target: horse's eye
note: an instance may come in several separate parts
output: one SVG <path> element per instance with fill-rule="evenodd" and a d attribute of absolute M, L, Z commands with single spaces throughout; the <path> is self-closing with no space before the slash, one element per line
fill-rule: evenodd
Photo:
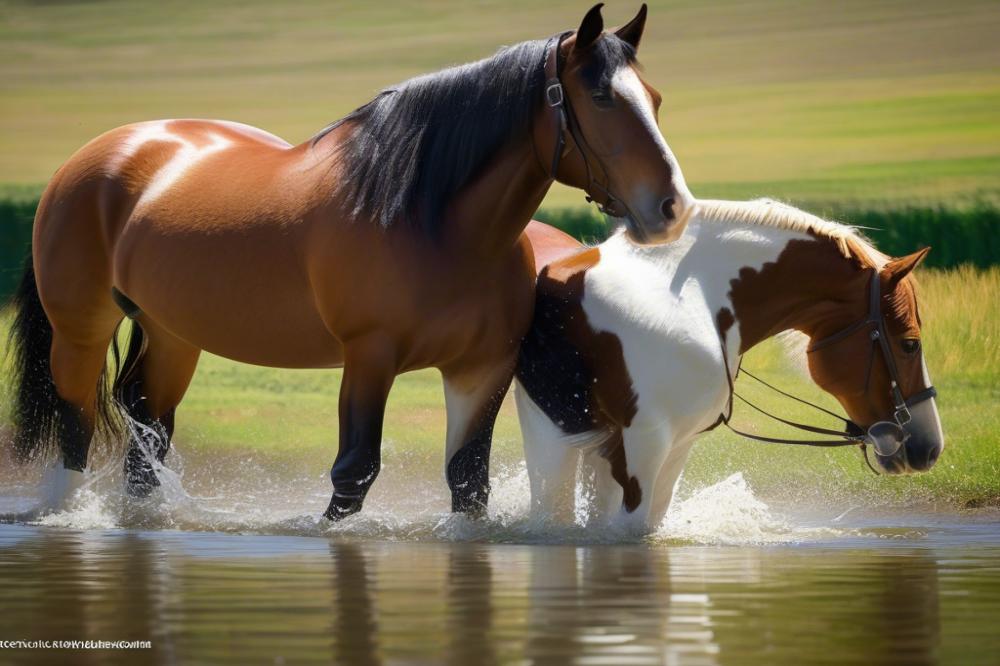
<path fill-rule="evenodd" d="M 910 338 L 901 340 L 901 345 L 904 352 L 908 354 L 914 354 L 920 350 L 920 340 L 913 338 Z"/>
<path fill-rule="evenodd" d="M 613 105 L 613 98 L 609 89 L 605 88 L 600 88 L 592 91 L 591 96 L 596 105 L 600 107 L 606 108 Z"/>

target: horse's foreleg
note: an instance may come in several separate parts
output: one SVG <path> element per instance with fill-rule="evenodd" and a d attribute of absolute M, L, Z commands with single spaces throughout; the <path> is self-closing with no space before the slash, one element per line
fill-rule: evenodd
<path fill-rule="evenodd" d="M 670 451 L 669 430 L 664 426 L 651 428 L 639 426 L 634 426 L 623 430 L 623 443 L 620 449 L 621 458 L 616 455 L 611 458 L 612 475 L 623 488 L 623 502 L 612 523 L 617 527 L 632 532 L 650 532 L 658 525 L 653 522 L 657 480 Z"/>
<path fill-rule="evenodd" d="M 581 457 L 581 489 L 585 499 L 586 525 L 601 528 L 606 527 L 617 513 L 623 502 L 623 489 L 612 475 L 609 463 L 596 449 L 584 453 Z M 620 438 L 620 433 L 616 432 L 613 437 Z"/>
<path fill-rule="evenodd" d="M 446 478 L 452 494 L 452 511 L 481 516 L 485 513 L 489 496 L 489 462 L 494 424 L 501 405 L 512 380 L 515 359 L 511 357 L 477 370 L 443 370 L 447 417 Z"/>
<path fill-rule="evenodd" d="M 567 442 L 566 437 L 544 412 L 538 407 L 519 384 L 516 391 L 517 411 L 522 433 L 525 459 L 531 487 L 532 509 L 546 518 L 567 523 L 574 519 L 574 492 L 576 465 L 580 453 Z"/>
<path fill-rule="evenodd" d="M 670 448 L 669 453 L 659 472 L 659 476 L 656 480 L 648 522 L 654 528 L 660 524 L 665 517 L 676 490 L 676 486 L 694 441 L 694 440 L 675 442 Z"/>
<path fill-rule="evenodd" d="M 344 370 L 339 399 L 339 450 L 330 474 L 335 491 L 324 515 L 331 520 L 339 520 L 360 510 L 366 495 L 380 470 L 380 452 L 385 404 L 397 370 L 395 347 L 382 337 L 370 336 L 345 345 Z"/>

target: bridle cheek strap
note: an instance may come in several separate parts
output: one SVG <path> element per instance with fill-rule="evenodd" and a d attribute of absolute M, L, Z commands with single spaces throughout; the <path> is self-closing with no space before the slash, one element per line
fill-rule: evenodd
<path fill-rule="evenodd" d="M 550 115 L 553 122 L 554 148 L 548 176 L 555 181 L 558 169 L 565 147 L 565 134 L 568 124 L 565 94 L 559 75 L 559 52 L 562 41 L 569 33 L 563 33 L 549 39 L 546 48 L 546 54 L 544 67 L 545 83 L 545 103 L 553 111 Z"/>
<path fill-rule="evenodd" d="M 604 195 L 606 201 L 602 205 L 588 195 L 586 201 L 597 203 L 599 209 L 602 213 L 615 217 L 620 217 L 626 214 L 624 204 L 610 192 L 609 188 L 599 182 L 594 176 L 588 155 L 592 151 L 576 121 L 568 98 L 561 82 L 561 72 L 559 56 L 560 47 L 563 40 L 573 32 L 569 31 L 550 38 L 547 44 L 544 68 L 545 81 L 544 92 L 546 106 L 553 110 L 551 114 L 554 137 L 554 147 L 548 175 L 552 180 L 556 180 L 561 159 L 566 151 L 566 133 L 568 132 L 583 160 L 587 174 L 588 188 L 600 190 Z M 608 175 L 607 168 L 595 157 L 606 179 Z"/>

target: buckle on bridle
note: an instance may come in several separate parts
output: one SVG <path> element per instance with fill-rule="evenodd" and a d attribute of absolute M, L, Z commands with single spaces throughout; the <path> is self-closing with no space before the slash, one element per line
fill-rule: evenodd
<path fill-rule="evenodd" d="M 546 87 L 545 94 L 548 105 L 554 108 L 562 105 L 564 101 L 564 96 L 562 84 L 559 82 L 554 82 Z"/>

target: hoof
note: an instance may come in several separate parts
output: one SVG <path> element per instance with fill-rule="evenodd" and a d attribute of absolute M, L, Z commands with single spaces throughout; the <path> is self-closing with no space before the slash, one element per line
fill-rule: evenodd
<path fill-rule="evenodd" d="M 157 476 L 149 462 L 145 460 L 133 460 L 131 455 L 126 459 L 125 476 L 125 488 L 128 496 L 135 499 L 144 499 L 149 497 L 155 489 L 161 485 Z"/>
<path fill-rule="evenodd" d="M 128 479 L 126 482 L 126 492 L 128 496 L 134 499 L 147 499 L 160 484 L 159 480 L 156 478 L 154 474 L 150 474 L 150 478 L 141 480 L 137 479 Z"/>
<path fill-rule="evenodd" d="M 361 496 L 352 497 L 339 495 L 335 493 L 333 496 L 327 509 L 324 513 L 324 517 L 334 522 L 337 522 L 361 510 L 364 498 Z"/>
<path fill-rule="evenodd" d="M 47 469 L 42 480 L 41 504 L 38 509 L 41 513 L 64 510 L 69 508 L 70 501 L 75 492 L 85 484 L 84 472 L 78 470 L 67 468 L 60 465 L 56 465 Z"/>
<path fill-rule="evenodd" d="M 485 518 L 487 514 L 487 501 L 476 495 L 470 496 L 452 496 L 452 513 L 465 513 L 469 518 L 480 519 Z"/>

